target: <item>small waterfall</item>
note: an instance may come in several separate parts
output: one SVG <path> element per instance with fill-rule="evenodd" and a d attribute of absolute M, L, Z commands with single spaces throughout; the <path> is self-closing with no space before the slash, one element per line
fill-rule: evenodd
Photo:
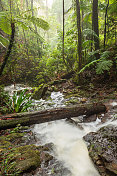
<path fill-rule="evenodd" d="M 69 123 L 65 120 L 61 120 L 42 124 L 36 124 L 33 129 L 33 131 L 36 135 L 39 140 L 39 144 L 37 141 L 37 145 L 40 145 L 40 140 L 42 145 L 44 145 L 48 143 L 53 143 L 54 146 L 52 154 L 62 163 L 64 167 L 68 168 L 71 172 L 71 175 L 67 174 L 60 176 L 99 176 L 98 172 L 94 166 L 88 154 L 88 152 L 86 144 L 83 139 L 83 136 L 90 132 L 94 132 L 101 128 L 102 127 L 110 124 L 115 125 L 117 125 L 117 119 L 112 115 L 111 114 L 111 119 L 106 122 L 102 124 L 100 119 L 96 118 L 98 119 L 94 122 L 86 123 L 80 123 L 80 125 L 84 128 L 82 129 L 81 129 Z M 55 107 L 65 106 L 64 104 L 65 100 L 63 96 L 60 92 L 52 92 L 51 96 L 51 100 L 37 100 L 39 101 L 34 100 L 34 105 L 39 107 L 40 108 L 44 109 L 49 107 L 48 103 L 52 103 L 51 104 L 50 108 Z M 13 87 L 8 87 L 4 90 L 8 91 L 10 90 L 11 92 L 15 91 Z M 117 104 L 116 102 L 112 102 L 111 106 L 116 106 Z"/>
<path fill-rule="evenodd" d="M 72 174 L 72 176 L 99 176 L 98 172 L 97 171 L 94 167 L 88 155 L 88 151 L 85 143 L 82 138 L 86 133 L 85 134 L 85 130 L 81 130 L 74 126 L 70 124 L 69 124 L 64 120 L 54 122 L 41 124 L 39 125 L 35 125 L 34 130 L 34 131 L 37 135 L 38 138 L 41 139 L 42 145 L 46 143 L 53 143 L 54 145 L 54 154 L 57 159 L 62 162 L 65 167 L 69 168 Z"/>

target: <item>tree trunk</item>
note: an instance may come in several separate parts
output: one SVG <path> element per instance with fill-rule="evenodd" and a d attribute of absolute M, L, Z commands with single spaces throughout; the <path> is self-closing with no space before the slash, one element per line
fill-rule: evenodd
<path fill-rule="evenodd" d="M 38 56 L 40 59 L 41 54 L 39 46 L 39 39 L 37 37 L 37 41 L 38 51 Z M 34 2 L 35 1 L 31 0 L 31 5 L 32 17 L 34 16 L 34 11 L 33 6 Z M 37 32 L 37 28 L 36 24 L 34 24 L 35 30 L 36 34 Z"/>
<path fill-rule="evenodd" d="M 15 23 L 12 22 L 11 25 L 11 29 L 12 31 L 10 41 L 6 55 L 2 65 L 1 66 L 0 70 L 0 74 L 1 76 L 6 65 L 11 52 L 11 50 L 13 46 L 14 39 L 15 33 Z"/>
<path fill-rule="evenodd" d="M 9 114 L 5 116 L 1 116 L 0 119 L 0 130 L 5 129 L 12 128 L 16 126 L 18 124 L 20 124 L 24 126 L 26 125 L 30 125 L 35 124 L 42 123 L 46 122 L 51 121 L 62 119 L 70 118 L 73 117 L 77 117 L 83 115 L 89 116 L 95 114 L 101 113 L 106 111 L 106 109 L 105 105 L 101 104 L 87 104 L 85 105 L 81 105 L 66 107 L 51 109 L 40 111 L 35 112 L 17 113 L 13 114 Z"/>
<path fill-rule="evenodd" d="M 64 25 L 65 21 L 64 14 L 64 0 L 63 1 L 63 39 L 62 43 L 63 45 L 62 49 L 63 61 L 66 67 L 67 67 L 67 66 L 64 55 L 64 31 L 65 33 Z"/>
<path fill-rule="evenodd" d="M 105 50 L 106 37 L 106 32 L 107 20 L 107 13 L 109 4 L 109 0 L 108 1 L 107 6 L 106 6 L 105 19 L 105 23 L 104 36 L 104 48 Z"/>
<path fill-rule="evenodd" d="M 81 27 L 81 20 L 80 9 L 80 5 L 79 0 L 76 0 L 76 5 L 77 19 L 77 23 L 78 37 L 78 44 L 77 48 L 79 60 L 79 72 L 81 70 L 82 66 L 82 40 Z"/>
<path fill-rule="evenodd" d="M 93 11 L 92 15 L 93 13 L 92 20 L 92 28 L 97 36 L 98 37 L 94 36 L 95 50 L 98 50 L 99 48 L 99 33 L 98 20 L 98 0 L 93 0 Z"/>

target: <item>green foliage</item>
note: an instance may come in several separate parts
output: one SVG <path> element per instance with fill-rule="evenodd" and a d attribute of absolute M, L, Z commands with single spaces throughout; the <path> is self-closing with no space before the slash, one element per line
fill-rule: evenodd
<path fill-rule="evenodd" d="M 4 91 L 4 87 L 2 86 L 0 86 L 0 113 L 2 113 L 3 114 L 12 112 L 12 109 L 10 105 L 11 105 L 11 101 L 9 96 L 7 92 Z"/>
<path fill-rule="evenodd" d="M 27 15 L 26 14 L 24 19 L 28 21 L 29 23 L 29 21 L 35 25 L 36 25 L 41 28 L 45 30 L 48 30 L 49 29 L 49 25 L 46 21 L 41 18 L 37 18 L 33 16 L 28 15 L 30 16 Z"/>
<path fill-rule="evenodd" d="M 113 61 L 112 60 L 108 60 L 109 56 L 110 58 L 111 52 L 110 51 L 106 51 L 102 53 L 100 59 L 96 60 L 93 61 L 84 66 L 80 71 L 79 74 L 83 72 L 85 69 L 95 64 L 97 64 L 96 71 L 97 74 L 101 74 L 105 72 L 103 71 L 109 71 L 113 64 Z"/>
<path fill-rule="evenodd" d="M 20 112 L 24 112 L 28 110 L 28 108 L 32 106 L 31 93 L 28 93 L 28 90 L 26 89 L 20 92 L 21 93 L 15 92 L 13 96 L 11 97 L 5 92 L 3 88 L 1 88 L 0 93 L 1 93 L 0 96 L 0 112 L 5 114 L 6 113 L 10 113 L 14 112 L 18 113 Z"/>
<path fill-rule="evenodd" d="M 11 32 L 11 27 L 10 20 L 9 16 L 10 18 L 10 13 L 6 11 L 4 12 L 0 12 L 0 29 L 7 34 L 9 34 L 10 36 Z"/>
<path fill-rule="evenodd" d="M 105 72 L 103 71 L 109 71 L 111 67 L 113 64 L 114 63 L 110 60 L 101 60 L 97 65 L 96 72 L 97 74 L 101 74 Z"/>
<path fill-rule="evenodd" d="M 7 40 L 9 39 L 7 39 L 0 34 L 0 43 L 3 47 L 7 48 L 5 47 L 7 46 L 9 41 Z"/>
<path fill-rule="evenodd" d="M 14 156 L 14 153 L 5 152 L 2 157 L 3 157 L 1 165 L 1 175 L 8 176 L 8 175 L 11 176 L 9 175 L 14 176 L 18 176 L 19 175 L 21 171 L 14 169 L 15 167 L 16 169 L 16 163 L 15 159 L 19 154 L 20 156 L 20 153 Z"/>
<path fill-rule="evenodd" d="M 31 97 L 31 93 L 26 92 L 29 90 L 26 89 L 20 92 L 22 93 L 18 94 L 18 92 L 15 92 L 12 98 L 12 107 L 13 111 L 17 113 L 22 112 L 28 111 L 27 110 L 28 108 L 32 106 L 32 100 L 30 99 Z"/>
<path fill-rule="evenodd" d="M 87 37 L 88 36 L 92 36 L 98 38 L 99 38 L 96 34 L 92 29 L 84 29 L 83 32 L 83 36 Z"/>

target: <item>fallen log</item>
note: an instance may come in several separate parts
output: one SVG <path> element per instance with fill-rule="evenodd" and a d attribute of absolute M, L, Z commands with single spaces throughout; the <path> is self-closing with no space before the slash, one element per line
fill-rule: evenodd
<path fill-rule="evenodd" d="M 22 126 L 35 124 L 42 123 L 46 122 L 51 121 L 68 118 L 75 117 L 77 117 L 83 115 L 89 116 L 94 114 L 98 114 L 106 111 L 106 106 L 102 104 L 89 104 L 83 105 L 83 104 L 81 105 L 66 107 L 57 108 L 44 110 L 40 111 L 32 112 L 18 113 L 10 114 L 3 116 L 0 117 L 0 130 L 5 129 L 12 128 L 16 126 L 17 124 L 21 124 Z"/>

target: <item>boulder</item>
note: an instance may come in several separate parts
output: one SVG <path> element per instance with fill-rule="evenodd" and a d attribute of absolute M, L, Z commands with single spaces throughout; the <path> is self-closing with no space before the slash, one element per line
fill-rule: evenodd
<path fill-rule="evenodd" d="M 101 176 L 116 176 L 117 174 L 117 127 L 109 125 L 110 126 L 103 127 L 99 130 L 96 132 L 92 132 L 88 134 L 84 137 L 84 139 L 87 143 L 90 157 L 91 157 L 99 172 Z"/>

